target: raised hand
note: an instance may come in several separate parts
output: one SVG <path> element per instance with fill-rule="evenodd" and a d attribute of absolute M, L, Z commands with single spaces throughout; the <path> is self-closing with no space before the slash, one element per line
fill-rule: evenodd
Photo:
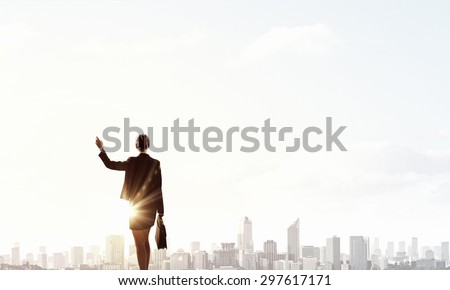
<path fill-rule="evenodd" d="M 103 141 L 101 140 L 97 137 L 96 136 L 96 140 L 95 142 L 97 147 L 102 151 L 103 151 Z"/>

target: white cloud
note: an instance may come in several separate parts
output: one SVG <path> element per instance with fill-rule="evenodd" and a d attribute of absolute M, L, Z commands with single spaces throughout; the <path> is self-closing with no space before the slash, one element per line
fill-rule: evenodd
<path fill-rule="evenodd" d="M 258 61 L 272 55 L 285 52 L 295 52 L 301 55 L 322 55 L 344 46 L 343 42 L 326 24 L 318 24 L 290 27 L 274 27 L 242 50 L 238 56 L 236 62 L 241 63 L 250 63 Z"/>

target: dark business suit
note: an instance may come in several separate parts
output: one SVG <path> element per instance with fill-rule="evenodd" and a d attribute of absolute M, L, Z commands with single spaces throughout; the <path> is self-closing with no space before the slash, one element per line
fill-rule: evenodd
<path fill-rule="evenodd" d="M 133 206 L 135 214 L 130 217 L 130 229 L 137 230 L 147 229 L 154 225 L 156 213 L 163 214 L 164 210 L 162 192 L 161 188 L 162 182 L 160 163 L 158 160 L 154 159 L 145 153 L 141 153 L 136 157 L 130 157 L 125 161 L 119 162 L 110 160 L 106 153 L 102 151 L 99 156 L 107 168 L 114 170 L 125 171 L 125 179 L 120 197 L 129 201 L 131 206 Z"/>

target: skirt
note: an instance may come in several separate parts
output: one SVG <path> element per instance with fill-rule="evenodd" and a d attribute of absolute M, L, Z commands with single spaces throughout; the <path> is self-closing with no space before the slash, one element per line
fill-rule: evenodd
<path fill-rule="evenodd" d="M 156 217 L 156 209 L 150 208 L 143 208 L 145 207 L 138 208 L 134 207 L 130 215 L 129 220 L 129 228 L 132 230 L 140 230 L 149 229 L 154 225 Z"/>

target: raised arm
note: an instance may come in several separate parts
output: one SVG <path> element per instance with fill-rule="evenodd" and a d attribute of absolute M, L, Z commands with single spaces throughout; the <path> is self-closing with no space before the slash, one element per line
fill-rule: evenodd
<path fill-rule="evenodd" d="M 98 148 L 99 148 L 101 152 L 100 152 L 99 156 L 103 162 L 106 167 L 113 170 L 125 171 L 127 168 L 128 164 L 128 160 L 126 161 L 111 161 L 107 155 L 103 147 L 103 143 L 97 136 L 96 138 L 96 144 Z"/>

